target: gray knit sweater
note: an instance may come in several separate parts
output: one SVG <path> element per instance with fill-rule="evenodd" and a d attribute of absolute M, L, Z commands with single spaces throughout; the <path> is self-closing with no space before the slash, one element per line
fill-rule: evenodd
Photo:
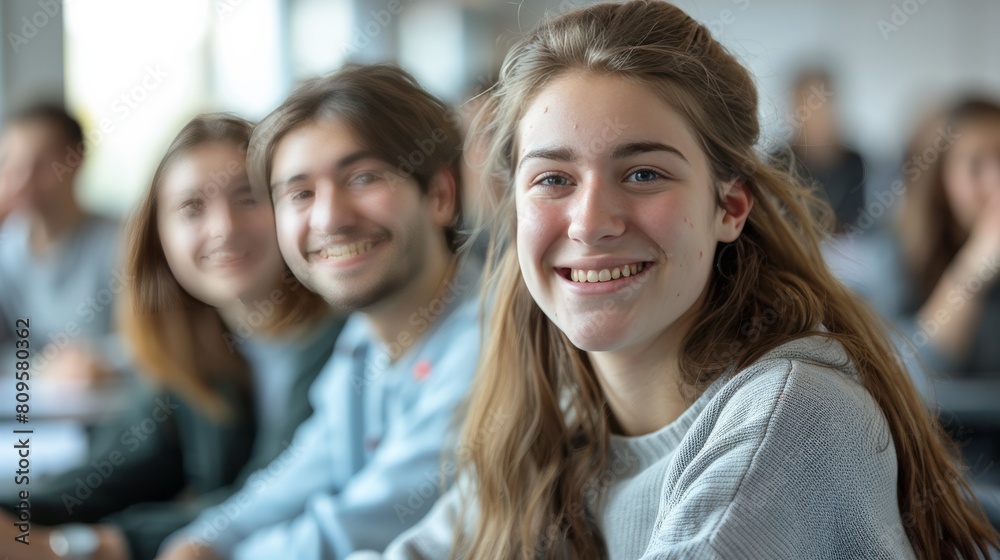
<path fill-rule="evenodd" d="M 770 559 L 894 559 L 915 557 L 904 531 L 896 494 L 897 465 L 894 447 L 884 417 L 867 391 L 861 386 L 840 345 L 817 336 L 782 345 L 742 372 L 718 380 L 677 420 L 653 433 L 637 437 L 612 437 L 613 454 L 607 471 L 595 483 L 599 496 L 595 509 L 611 559 L 765 558 Z M 461 499 L 465 495 L 458 486 L 447 493 L 422 522 L 390 544 L 383 559 L 443 559 L 449 557 Z"/>

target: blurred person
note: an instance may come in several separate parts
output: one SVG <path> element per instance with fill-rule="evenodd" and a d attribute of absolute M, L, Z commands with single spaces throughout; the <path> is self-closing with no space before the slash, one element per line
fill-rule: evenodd
<path fill-rule="evenodd" d="M 914 377 L 930 402 L 935 399 L 932 380 L 1000 378 L 1000 287 L 1000 105 L 994 99 L 969 97 L 925 119 L 907 146 L 903 169 L 905 188 L 895 224 L 859 240 L 849 282 L 902 332 L 900 346 Z M 1000 475 L 995 466 L 1000 456 L 1000 432 L 993 423 L 975 425 L 965 422 L 962 451 L 968 463 L 976 466 L 973 474 L 993 523 L 1000 528 Z"/>
<path fill-rule="evenodd" d="M 250 150 L 251 181 L 273 199 L 281 253 L 299 280 L 335 306 L 353 312 L 310 398 L 317 413 L 298 430 L 291 446 L 303 450 L 260 489 L 241 492 L 203 515 L 166 544 L 163 559 L 225 558 L 270 560 L 283 557 L 306 560 L 343 558 L 356 549 L 379 549 L 420 519 L 437 499 L 442 481 L 452 475 L 451 428 L 456 411 L 465 398 L 479 355 L 481 317 L 476 285 L 480 267 L 473 259 L 460 258 L 462 213 L 460 163 L 462 141 L 446 106 L 421 88 L 410 75 L 392 65 L 346 66 L 334 74 L 305 82 L 256 127 Z"/>
<path fill-rule="evenodd" d="M 487 268 L 487 286 L 496 306 L 468 410 L 456 483 L 422 522 L 385 549 L 385 559 L 714 559 L 729 558 L 936 559 L 986 557 L 999 540 L 969 490 L 951 444 L 924 406 L 872 311 L 833 277 L 819 253 L 829 206 L 810 190 L 762 161 L 755 148 L 760 134 L 756 89 L 751 74 L 699 22 L 665 1 L 635 1 L 582 8 L 546 21 L 510 51 L 486 114 L 491 141 L 487 172 L 507 178 L 494 232 L 510 240 L 497 268 Z M 623 134 L 606 141 L 607 122 L 620 123 Z"/>
<path fill-rule="evenodd" d="M 28 319 L 33 369 L 53 382 L 72 382 L 86 386 L 113 378 L 113 373 L 127 365 L 118 337 L 112 333 L 112 299 L 122 288 L 118 272 L 119 224 L 83 210 L 74 196 L 78 174 L 84 159 L 84 136 L 80 124 L 60 106 L 36 105 L 9 117 L 0 139 L 0 287 L 0 363 L 13 364 L 14 323 L 17 318 Z"/>
<path fill-rule="evenodd" d="M 296 427 L 312 413 L 306 392 L 330 355 L 343 322 L 323 300 L 298 284 L 280 256 L 270 204 L 250 189 L 245 168 L 245 152 L 253 126 L 249 122 L 230 115 L 210 114 L 193 118 L 173 140 L 131 220 L 127 234 L 126 271 L 129 279 L 122 309 L 123 331 L 151 387 L 136 398 L 130 414 L 98 435 L 88 464 L 53 479 L 30 483 L 31 546 L 23 546 L 4 533 L 0 551 L 23 559 L 92 558 L 115 560 L 153 558 L 165 537 L 193 520 L 205 508 L 220 502 L 238 489 L 262 483 L 252 475 L 283 454 L 299 453 L 299 449 L 286 449 Z M 18 498 L 4 499 L 3 509 L 17 514 Z M 4 531 L 11 531 L 11 520 L 3 516 Z"/>
<path fill-rule="evenodd" d="M 983 375 L 1000 375 L 1000 346 L 995 342 L 1000 336 L 1000 290 L 996 289 L 1000 271 L 1000 105 L 992 100 L 969 98 L 925 120 L 907 147 L 903 168 L 905 190 L 894 227 L 874 232 L 860 244 L 861 279 L 857 288 L 885 316 L 893 320 L 914 343 L 921 359 L 934 375 L 963 377 Z"/>
<path fill-rule="evenodd" d="M 865 162 L 859 153 L 845 144 L 841 133 L 832 78 L 826 70 L 815 68 L 801 71 L 796 78 L 792 90 L 790 111 L 796 125 L 794 136 L 789 141 L 790 154 L 783 154 L 791 159 L 792 168 L 796 174 L 817 185 L 834 210 L 836 221 L 836 231 L 841 232 L 857 222 L 865 201 Z"/>

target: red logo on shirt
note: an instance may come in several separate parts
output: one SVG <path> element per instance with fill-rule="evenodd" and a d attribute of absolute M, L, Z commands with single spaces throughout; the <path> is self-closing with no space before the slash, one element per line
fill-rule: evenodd
<path fill-rule="evenodd" d="M 416 381 L 421 382 L 425 380 L 430 375 L 431 369 L 431 365 L 430 360 L 424 359 L 419 361 L 414 365 L 413 372 L 413 376 Z"/>

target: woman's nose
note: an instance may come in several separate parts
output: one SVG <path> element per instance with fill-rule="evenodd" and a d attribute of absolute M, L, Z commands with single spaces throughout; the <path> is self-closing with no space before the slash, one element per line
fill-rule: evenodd
<path fill-rule="evenodd" d="M 622 195 L 611 185 L 599 179 L 585 181 L 576 191 L 570 211 L 570 224 L 568 234 L 570 238 L 588 245 L 594 245 L 604 238 L 620 236 L 624 232 L 626 223 Z"/>

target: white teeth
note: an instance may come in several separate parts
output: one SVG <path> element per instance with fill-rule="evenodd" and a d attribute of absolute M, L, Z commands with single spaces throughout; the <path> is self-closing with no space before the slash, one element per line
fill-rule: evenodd
<path fill-rule="evenodd" d="M 591 270 L 570 269 L 570 279 L 575 282 L 586 283 L 606 282 L 624 277 L 635 275 L 644 270 L 643 263 L 637 263 L 609 269 Z"/>
<path fill-rule="evenodd" d="M 320 257 L 324 259 L 342 259 L 357 256 L 366 253 L 373 247 L 374 243 L 370 242 L 360 242 L 330 247 L 325 248 L 320 251 Z"/>

